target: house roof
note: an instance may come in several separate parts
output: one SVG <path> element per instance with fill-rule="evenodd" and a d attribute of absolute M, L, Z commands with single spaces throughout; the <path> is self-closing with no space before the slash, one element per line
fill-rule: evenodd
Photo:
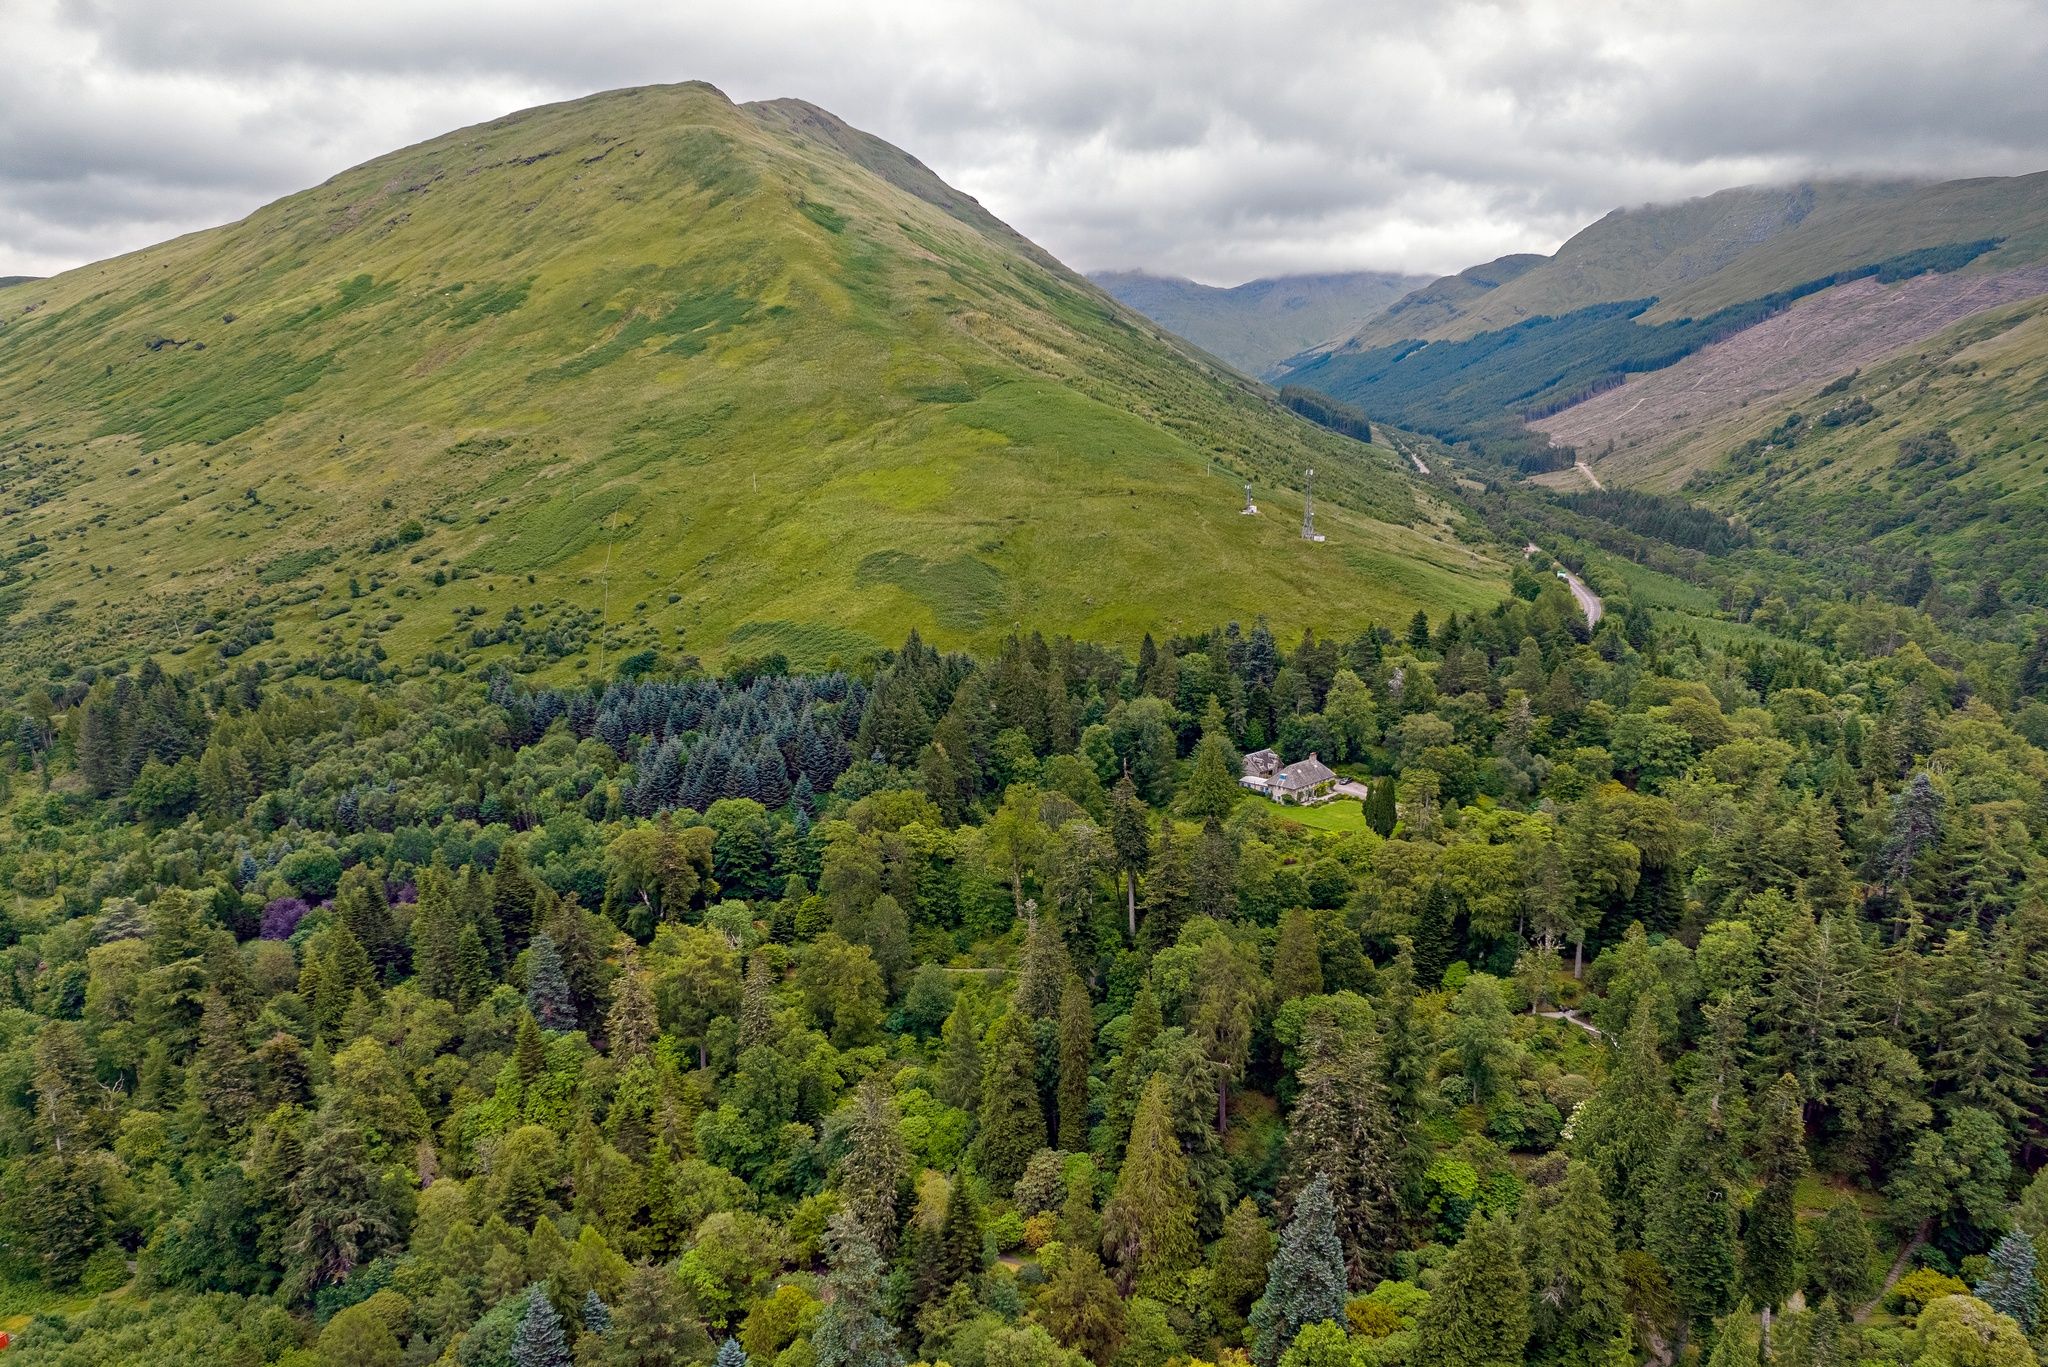
<path fill-rule="evenodd" d="M 1309 788 L 1335 779 L 1335 773 L 1319 761 L 1319 757 L 1313 754 L 1306 759 L 1281 769 L 1274 780 L 1276 786 L 1291 788 Z"/>
<path fill-rule="evenodd" d="M 1243 768 L 1245 774 L 1263 777 L 1271 775 L 1280 769 L 1280 756 L 1268 747 L 1243 756 Z"/>

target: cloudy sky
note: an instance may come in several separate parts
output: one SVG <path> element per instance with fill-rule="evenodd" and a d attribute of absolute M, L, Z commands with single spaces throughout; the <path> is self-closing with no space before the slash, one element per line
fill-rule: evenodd
<path fill-rule="evenodd" d="M 1819 173 L 1958 176 L 2048 169 L 2048 0 L 1797 0 L 1545 0 L 1451 3 L 1438 0 L 866 0 L 554 0 L 345 0 L 0 0 L 9 69 L 0 86 L 0 273 L 48 273 L 227 220 L 380 152 L 531 104 L 624 85 L 705 78 L 736 99 L 801 95 L 908 149 L 1079 269 L 1141 266 L 1219 283 L 1290 271 L 1367 268 L 1444 272 L 1512 250 L 1547 250 L 1607 208 Z"/>

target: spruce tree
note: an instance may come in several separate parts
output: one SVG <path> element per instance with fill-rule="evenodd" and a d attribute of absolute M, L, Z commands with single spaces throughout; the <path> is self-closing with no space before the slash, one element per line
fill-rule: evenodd
<path fill-rule="evenodd" d="M 727 1337 L 719 1346 L 711 1367 L 750 1367 L 749 1356 L 739 1341 L 735 1338 Z"/>
<path fill-rule="evenodd" d="M 1218 818 L 1227 814 L 1241 793 L 1241 763 L 1231 744 L 1221 707 L 1212 695 L 1203 717 L 1203 734 L 1195 749 L 1188 779 L 1181 791 L 1181 805 L 1189 815 L 1207 819 Z"/>
<path fill-rule="evenodd" d="M 637 958 L 629 955 L 622 969 L 606 1019 L 605 1031 L 610 1053 L 615 1060 L 627 1061 L 647 1056 L 660 1032 L 656 1008 L 644 974 L 639 968 Z"/>
<path fill-rule="evenodd" d="M 1326 1321 L 1344 1324 L 1348 1283 L 1329 1183 L 1319 1175 L 1301 1192 L 1269 1266 L 1265 1289 L 1249 1316 L 1253 1332 L 1252 1360 L 1262 1367 L 1274 1367 L 1305 1325 Z"/>
<path fill-rule="evenodd" d="M 578 1025 L 573 996 L 566 977 L 560 953 L 552 937 L 544 932 L 534 936 L 528 951 L 528 962 L 526 1001 L 529 1010 L 542 1029 L 559 1032 L 573 1030 Z"/>
<path fill-rule="evenodd" d="M 544 1285 L 535 1282 L 528 1290 L 525 1311 L 521 1318 L 509 1349 L 508 1360 L 512 1367 L 572 1367 L 572 1360 L 561 1319 L 549 1299 Z"/>
<path fill-rule="evenodd" d="M 897 1331 L 882 1315 L 883 1263 L 850 1209 L 842 1209 L 833 1216 L 827 1230 L 826 1245 L 830 1271 L 826 1281 L 831 1294 L 812 1331 L 811 1342 L 817 1367 L 899 1367 L 903 1360 L 896 1346 Z"/>
<path fill-rule="evenodd" d="M 612 1326 L 612 1316 L 609 1307 L 594 1289 L 587 1292 L 580 1310 L 580 1319 L 585 1333 L 601 1336 L 609 1332 Z"/>
<path fill-rule="evenodd" d="M 1439 882 L 1432 882 L 1417 920 L 1413 941 L 1414 963 L 1418 984 L 1426 992 L 1440 987 L 1445 972 L 1458 955 L 1453 913 L 1448 893 Z"/>
<path fill-rule="evenodd" d="M 746 970 L 738 1019 L 738 1043 L 741 1050 L 772 1042 L 774 1033 L 772 971 L 765 955 L 757 952 L 750 958 Z"/>
<path fill-rule="evenodd" d="M 1074 1154 L 1086 1150 L 1089 1130 L 1088 1116 L 1095 1033 L 1092 1002 L 1079 976 L 1070 976 L 1062 995 L 1059 1019 L 1058 1148 Z"/>
<path fill-rule="evenodd" d="M 613 1314 L 612 1329 L 604 1335 L 596 1360 L 605 1367 L 650 1367 L 684 1360 L 690 1321 L 677 1280 L 664 1266 L 645 1264 L 632 1270 Z"/>
<path fill-rule="evenodd" d="M 1241 1328 L 1253 1299 L 1264 1288 L 1274 1250 L 1273 1237 L 1255 1202 L 1248 1197 L 1241 1199 L 1224 1221 L 1222 1234 L 1214 1248 L 1211 1269 L 1212 1312 L 1228 1338 Z"/>
<path fill-rule="evenodd" d="M 1417 1323 L 1415 1367 L 1521 1367 L 1531 1331 L 1528 1282 L 1517 1253 L 1512 1228 L 1506 1218 L 1480 1215 L 1473 1218 L 1444 1266 L 1437 1286 Z"/>
<path fill-rule="evenodd" d="M 956 1171 L 949 1188 L 938 1235 L 938 1273 L 936 1284 L 941 1291 L 964 1282 L 971 1287 L 984 1269 L 986 1243 L 980 1211 L 969 1176 L 963 1171 Z"/>
<path fill-rule="evenodd" d="M 1046 1146 L 1047 1132 L 1038 1089 L 1035 1040 L 1028 1019 L 1014 1005 L 996 1026 L 991 1043 L 991 1052 L 978 1115 L 979 1130 L 975 1142 L 977 1168 L 999 1195 L 1007 1195 L 1025 1169 L 1032 1154 Z"/>
<path fill-rule="evenodd" d="M 2014 1320 L 2025 1334 L 2033 1335 L 2040 1319 L 2042 1290 L 2037 1274 L 2037 1255 L 2032 1239 L 2017 1229 L 2003 1235 L 1990 1254 L 1988 1272 L 1975 1288 L 1976 1295 L 1993 1310 Z"/>
<path fill-rule="evenodd" d="M 1165 1077 L 1155 1074 L 1142 1093 L 1113 1195 L 1105 1207 L 1102 1220 L 1104 1253 L 1117 1265 L 1121 1287 L 1127 1292 L 1135 1287 L 1155 1285 L 1195 1264 L 1199 1248 L 1195 1233 L 1195 1198 L 1186 1157 L 1174 1129 Z"/>

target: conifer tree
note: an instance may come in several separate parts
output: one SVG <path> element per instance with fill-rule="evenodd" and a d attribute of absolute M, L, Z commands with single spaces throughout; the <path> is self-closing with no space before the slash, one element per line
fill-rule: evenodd
<path fill-rule="evenodd" d="M 1302 1190 L 1268 1268 L 1264 1293 L 1252 1309 L 1250 1320 L 1253 1333 L 1252 1359 L 1261 1367 L 1274 1367 L 1305 1325 L 1326 1321 L 1344 1324 L 1348 1284 L 1329 1183 L 1319 1175 Z"/>
<path fill-rule="evenodd" d="M 1586 1163 L 1575 1161 L 1568 1164 L 1563 1180 L 1528 1199 L 1522 1218 L 1520 1250 L 1533 1295 L 1532 1337 L 1543 1360 L 1579 1367 L 1601 1367 L 1601 1355 L 1627 1327 L 1627 1306 L 1609 1210 L 1596 1172 Z"/>
<path fill-rule="evenodd" d="M 1272 1233 L 1254 1201 L 1248 1197 L 1241 1199 L 1225 1219 L 1222 1234 L 1215 1246 L 1211 1275 L 1212 1311 L 1228 1337 L 1241 1327 L 1252 1302 L 1265 1285 L 1274 1250 Z"/>
<path fill-rule="evenodd" d="M 1103 1211 L 1103 1246 L 1106 1255 L 1116 1264 L 1123 1290 L 1152 1285 L 1191 1266 L 1196 1261 L 1195 1200 L 1187 1160 L 1173 1126 L 1165 1077 L 1155 1074 L 1142 1093 L 1113 1195 Z"/>
<path fill-rule="evenodd" d="M 999 1195 L 1007 1195 L 1025 1169 L 1032 1154 L 1046 1146 L 1047 1132 L 1038 1088 L 1035 1040 L 1027 1018 L 1014 1005 L 995 1027 L 978 1116 L 979 1130 L 975 1141 L 977 1168 Z"/>
<path fill-rule="evenodd" d="M 535 1282 L 527 1293 L 526 1307 L 510 1346 L 508 1360 L 513 1367 L 571 1367 L 572 1361 L 561 1319 L 549 1299 L 544 1285 Z"/>
<path fill-rule="evenodd" d="M 1123 1338 L 1125 1314 L 1123 1302 L 1092 1248 L 1065 1246 L 1046 1281 L 1040 1312 L 1049 1331 L 1063 1344 L 1099 1365 L 1113 1361 Z"/>
<path fill-rule="evenodd" d="M 1287 1164 L 1283 1195 L 1293 1197 L 1318 1180 L 1327 1185 L 1351 1282 L 1362 1285 L 1371 1281 L 1393 1244 L 1399 1210 L 1399 1150 L 1397 1126 L 1388 1110 L 1371 1049 L 1363 1040 L 1350 1038 L 1326 1015 L 1316 1014 L 1307 1021 L 1301 1047 L 1300 1092 L 1290 1118 L 1286 1142 Z"/>
<path fill-rule="evenodd" d="M 1975 1288 L 1976 1295 L 1993 1310 L 2014 1320 L 2025 1334 L 2032 1336 L 2039 1324 L 2043 1289 L 2038 1279 L 2036 1250 L 2032 1239 L 2020 1231 L 2012 1230 L 2003 1235 L 1990 1254 L 1988 1271 Z"/>
<path fill-rule="evenodd" d="M 1109 827 L 1112 845 L 1116 855 L 1118 869 L 1124 874 L 1128 935 L 1135 942 L 1139 932 L 1137 887 L 1139 877 L 1149 868 L 1151 857 L 1149 818 L 1146 806 L 1139 797 L 1126 767 L 1111 794 Z"/>
<path fill-rule="evenodd" d="M 984 1081 L 984 1068 L 979 1035 L 969 1003 L 964 998 L 957 999 L 942 1028 L 943 1050 L 938 1079 L 938 1095 L 946 1104 L 971 1112 L 978 1110 Z"/>
<path fill-rule="evenodd" d="M 1417 1367 L 1520 1367 L 1531 1330 L 1527 1278 L 1517 1255 L 1512 1227 L 1505 1217 L 1474 1216 L 1444 1267 L 1437 1286 L 1418 1321 L 1415 1360 Z"/>
<path fill-rule="evenodd" d="M 611 1310 L 595 1289 L 586 1292 L 580 1311 L 581 1324 L 586 1334 L 602 1335 L 609 1332 L 612 1326 Z"/>
<path fill-rule="evenodd" d="M 663 1266 L 643 1263 L 630 1273 L 612 1316 L 612 1327 L 603 1337 L 596 1360 L 605 1367 L 654 1367 L 683 1360 L 690 1322 L 676 1278 Z"/>
<path fill-rule="evenodd" d="M 248 1118 L 257 1101 L 249 1056 L 241 1038 L 241 1026 L 218 991 L 207 991 L 199 1027 L 199 1040 L 189 1075 L 193 1097 L 217 1134 L 224 1136 L 232 1133 Z"/>
<path fill-rule="evenodd" d="M 1599 1090 L 1584 1106 L 1576 1127 L 1576 1143 L 1601 1176 L 1603 1189 L 1614 1216 L 1617 1243 L 1624 1248 L 1643 1247 L 1648 1193 L 1673 1126 L 1669 1079 L 1657 1047 L 1657 1031 L 1647 993 L 1638 1000 L 1632 1022 L 1623 1035 Z"/>
<path fill-rule="evenodd" d="M 573 996 L 567 980 L 559 951 L 552 937 L 544 932 L 534 936 L 528 951 L 528 962 L 526 1001 L 529 1010 L 542 1029 L 559 1032 L 573 1030 L 578 1025 Z"/>
<path fill-rule="evenodd" d="M 1081 1152 L 1087 1148 L 1090 1095 L 1089 1090 L 1095 1033 L 1092 1002 L 1078 975 L 1069 977 L 1062 995 L 1059 1020 L 1058 1148 L 1068 1152 Z"/>
<path fill-rule="evenodd" d="M 1449 896 L 1439 881 L 1431 884 L 1417 921 L 1413 941 L 1414 966 L 1418 984 L 1425 991 L 1433 990 L 1441 984 L 1445 972 L 1458 955 L 1453 913 Z"/>
<path fill-rule="evenodd" d="M 1706 1118 L 1689 1114 L 1672 1130 L 1646 1193 L 1645 1247 L 1666 1269 L 1679 1310 L 1691 1325 L 1703 1327 L 1729 1308 L 1737 1280 L 1737 1237 L 1720 1154 L 1722 1141 Z"/>
<path fill-rule="evenodd" d="M 943 1290 L 964 1282 L 971 1286 L 985 1268 L 985 1239 L 980 1210 L 969 1176 L 962 1171 L 956 1172 L 949 1188 L 938 1235 L 939 1288 Z"/>
<path fill-rule="evenodd" d="M 850 1209 L 843 1209 L 834 1215 L 827 1229 L 826 1242 L 830 1271 L 826 1282 L 832 1293 L 812 1332 L 811 1341 L 817 1367 L 899 1367 L 903 1358 L 896 1345 L 897 1332 L 882 1315 L 882 1262 Z"/>
<path fill-rule="evenodd" d="M 388 985 L 395 983 L 404 971 L 408 957 L 406 945 L 392 914 L 382 881 L 367 865 L 358 864 L 345 871 L 336 892 L 333 908 L 336 919 L 346 926 L 363 947 L 381 981 Z"/>
<path fill-rule="evenodd" d="M 1213 696 L 1209 700 L 1202 722 L 1203 735 L 1196 746 L 1188 779 L 1181 792 L 1181 805 L 1190 816 L 1207 819 L 1220 818 L 1228 813 L 1240 794 L 1241 763 L 1231 744 L 1221 707 Z"/>
<path fill-rule="evenodd" d="M 1037 909 L 1034 902 L 1026 902 L 1027 926 L 1013 999 L 1013 1010 L 1021 1010 L 1028 1021 L 1056 1019 L 1065 985 L 1072 972 L 1069 956 L 1056 918 L 1048 912 Z"/>
<path fill-rule="evenodd" d="M 1282 918 L 1273 958 L 1272 981 L 1274 1003 L 1281 1004 L 1302 997 L 1319 995 L 1325 990 L 1317 934 L 1312 914 L 1303 909 L 1289 910 Z"/>
<path fill-rule="evenodd" d="M 1861 1211 L 1854 1201 L 1844 1197 L 1829 1208 L 1815 1229 L 1808 1276 L 1809 1299 L 1816 1302 L 1826 1297 L 1852 1308 L 1860 1306 L 1875 1292 L 1875 1280 L 1870 1267 L 1877 1251 Z"/>
<path fill-rule="evenodd" d="M 1808 1166 L 1804 1141 L 1803 1104 L 1798 1081 L 1788 1074 L 1780 1078 L 1762 1099 L 1757 1118 L 1754 1167 L 1762 1185 L 1744 1219 L 1742 1233 L 1742 1285 L 1753 1303 L 1761 1308 L 1766 1328 L 1764 1348 L 1768 1351 L 1768 1319 L 1796 1289 L 1796 1185 Z"/>
<path fill-rule="evenodd" d="M 878 1075 L 870 1075 L 857 1089 L 853 1104 L 853 1118 L 847 1132 L 847 1150 L 839 1169 L 839 1188 L 842 1200 L 852 1209 L 869 1241 L 885 1260 L 894 1251 L 900 1224 L 898 1206 L 901 1187 L 909 1170 L 909 1159 L 902 1138 L 896 1104 Z"/>
<path fill-rule="evenodd" d="M 757 952 L 749 959 L 744 980 L 738 1022 L 738 1040 L 741 1050 L 770 1042 L 774 1036 L 772 971 L 765 955 Z"/>
<path fill-rule="evenodd" d="M 612 1057 L 624 1061 L 646 1057 L 660 1033 L 655 1003 L 636 956 L 629 955 L 620 975 L 611 1006 L 606 1017 L 606 1037 Z"/>

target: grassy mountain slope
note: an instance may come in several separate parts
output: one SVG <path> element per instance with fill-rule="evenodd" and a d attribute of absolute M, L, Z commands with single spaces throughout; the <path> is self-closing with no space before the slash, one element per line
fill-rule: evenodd
<path fill-rule="evenodd" d="M 458 640 L 557 671 L 646 646 L 820 659 L 893 641 L 914 624 L 943 642 L 986 641 L 1020 624 L 1102 636 L 1267 613 L 1277 627 L 1355 623 L 1494 599 L 1499 563 L 1465 546 L 1391 453 L 1323 433 L 1066 271 L 908 156 L 798 101 L 736 107 L 708 86 L 626 90 L 517 114 L 383 157 L 227 226 L 0 293 L 0 602 L 12 620 L 0 658 L 19 664 L 168 645 L 348 673 L 421 659 Z M 1299 501 L 1277 488 L 1313 464 L 1327 545 L 1296 538 Z M 1258 482 L 1266 518 L 1237 517 L 1242 479 Z"/>
<path fill-rule="evenodd" d="M 1979 314 L 1879 364 L 1698 426 L 1652 454 L 1601 469 L 1613 477 L 1653 491 L 1677 492 L 1750 524 L 1787 550 L 1854 547 L 1868 568 L 1869 582 L 1853 586 L 1918 604 L 1923 590 L 1907 586 L 1923 557 L 1951 585 L 1993 580 L 2007 600 L 2048 603 L 2048 439 L 2041 418 L 2048 395 L 2048 296 Z"/>
<path fill-rule="evenodd" d="M 1344 343 L 1344 350 L 1364 350 L 1407 339 L 1457 339 L 1601 303 L 1653 297 L 1644 321 L 1651 324 L 1704 315 L 1848 268 L 1920 248 L 1991 237 L 2007 239 L 1978 269 L 1999 269 L 2048 259 L 2048 172 L 2028 176 L 1947 182 L 1839 181 L 1733 189 L 1682 203 L 1615 210 L 1578 233 L 1549 258 L 1511 257 L 1433 283 L 1391 306 Z"/>
<path fill-rule="evenodd" d="M 1389 272 L 1356 272 L 1291 276 L 1254 280 L 1228 289 L 1140 271 L 1095 272 L 1089 279 L 1124 304 L 1247 373 L 1262 374 L 1292 355 L 1352 333 L 1361 323 L 1400 297 L 1426 283 L 1426 278 Z"/>

